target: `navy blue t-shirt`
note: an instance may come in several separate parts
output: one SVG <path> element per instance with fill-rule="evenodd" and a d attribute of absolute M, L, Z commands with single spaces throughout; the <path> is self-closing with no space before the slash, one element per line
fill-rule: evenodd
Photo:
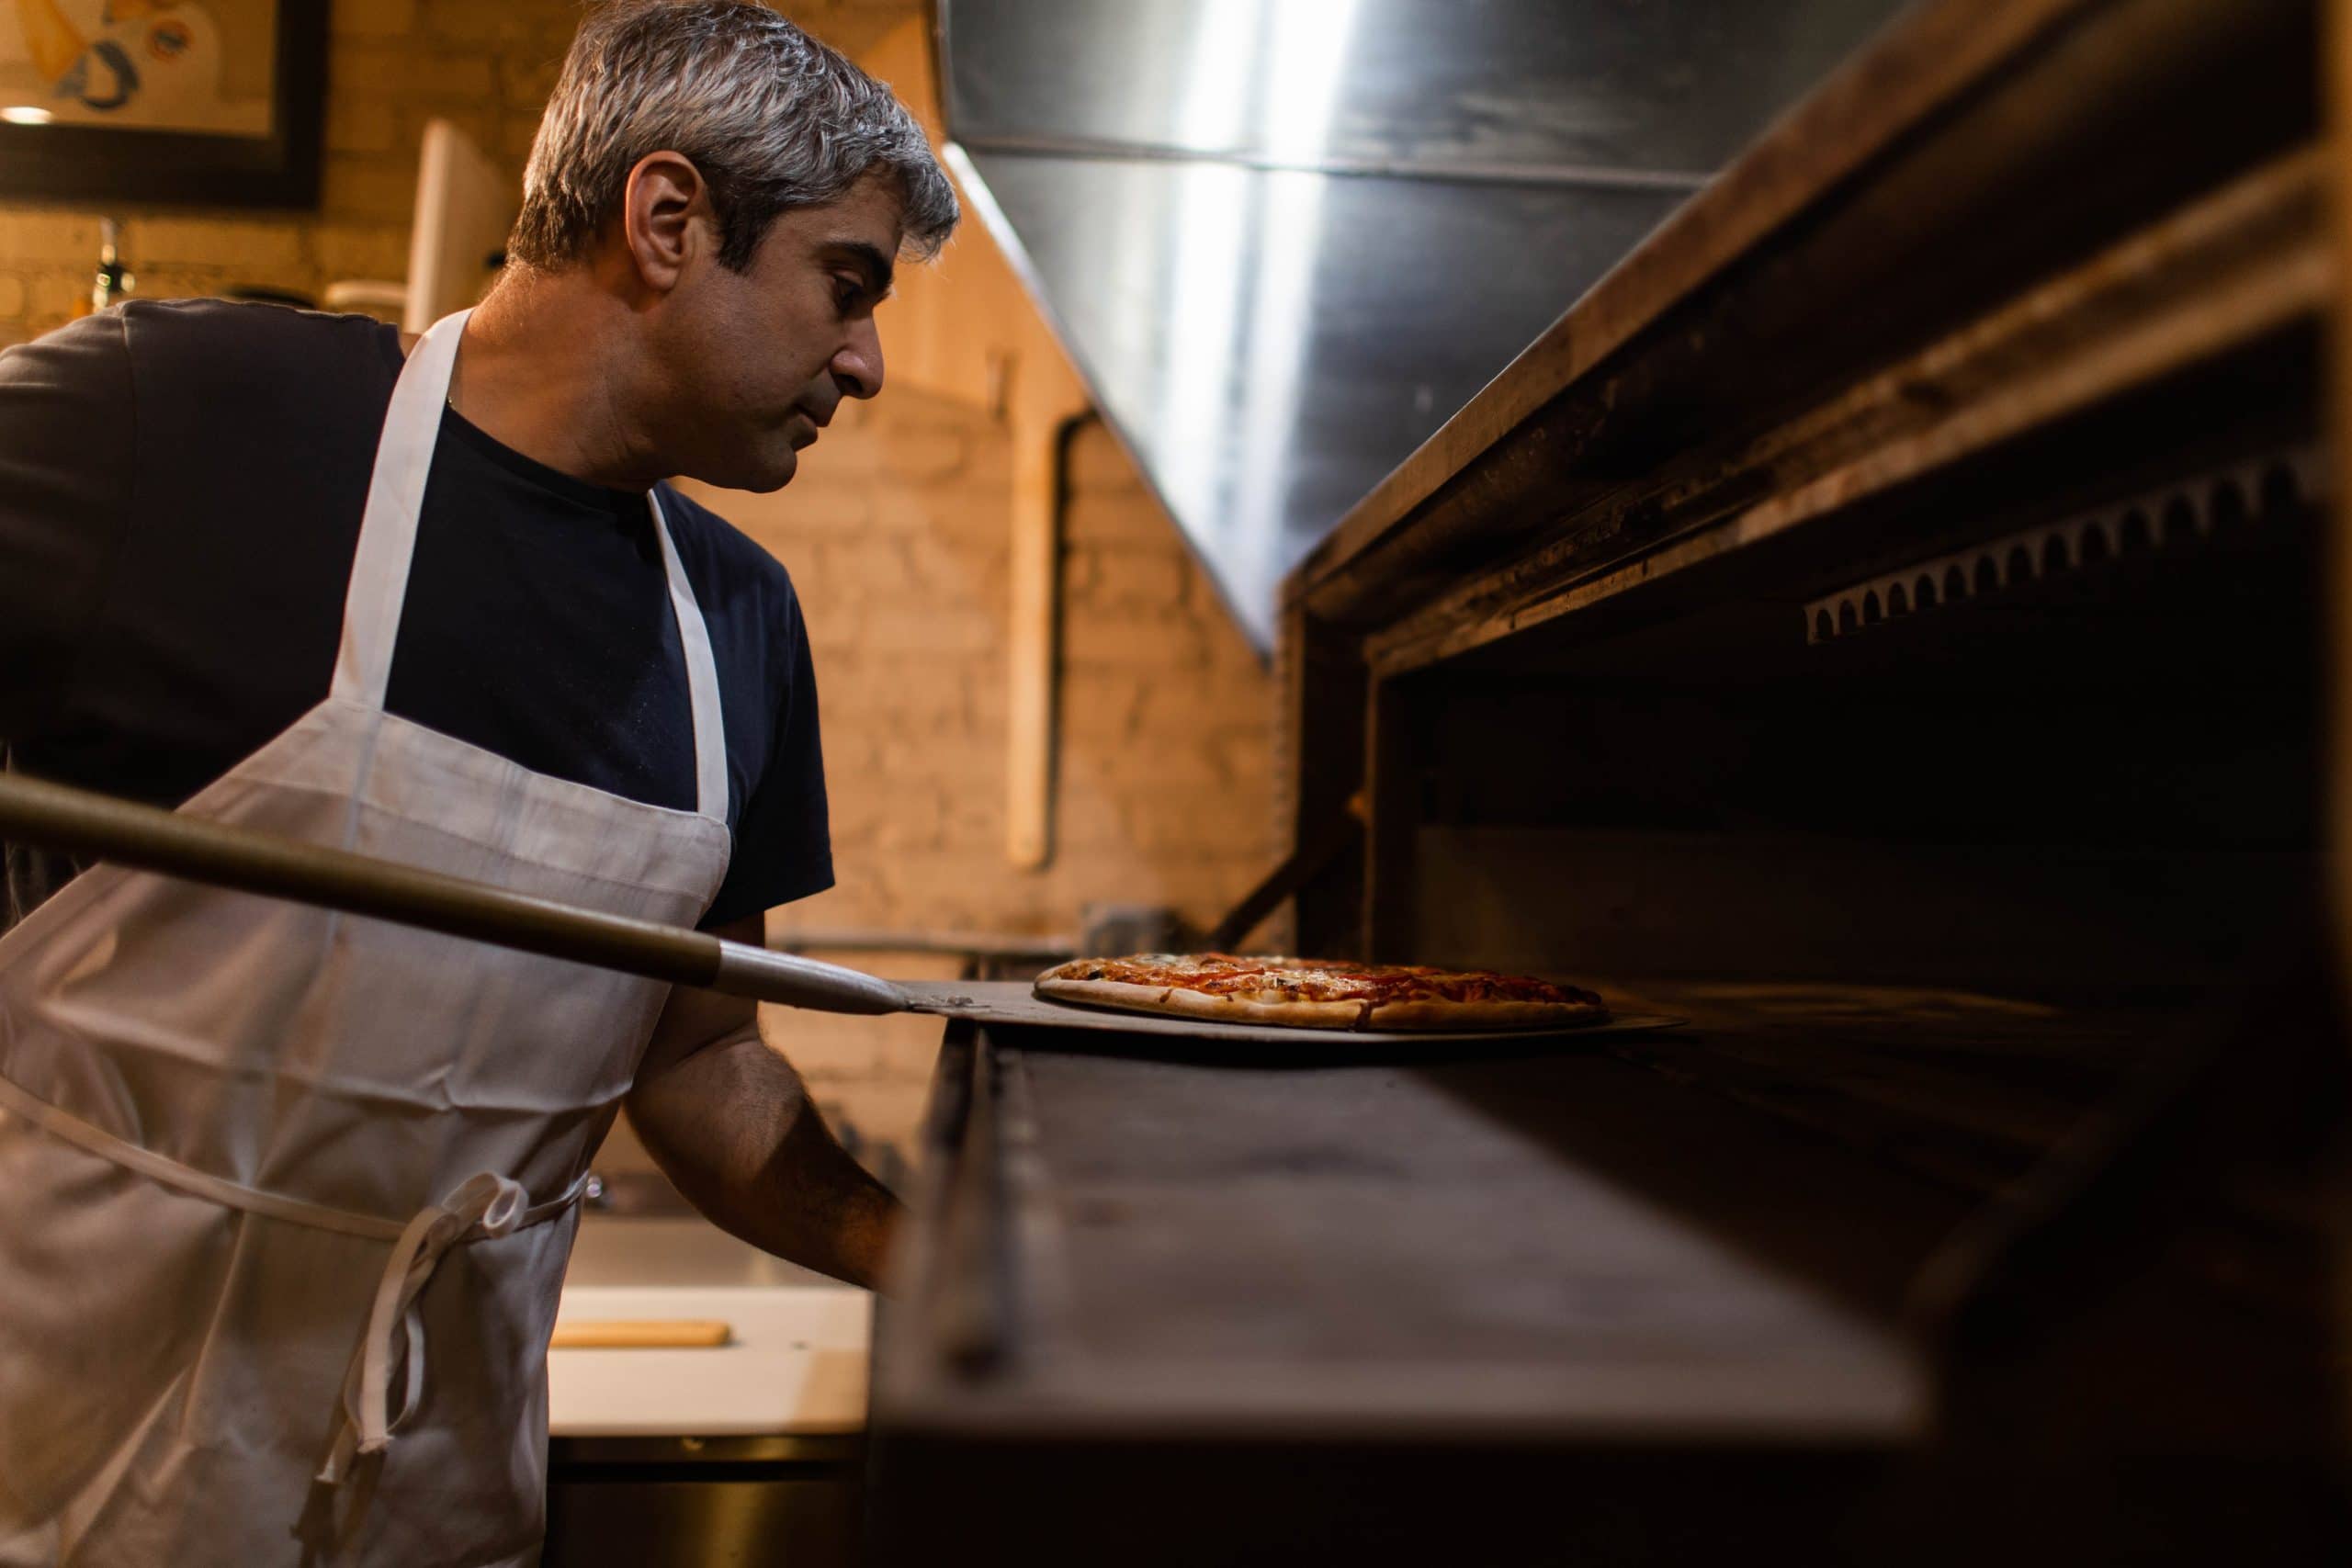
<path fill-rule="evenodd" d="M 129 303 L 0 354 L 0 743 L 23 773 L 175 807 L 292 724 L 327 692 L 378 434 L 403 357 L 395 330 L 369 319 L 212 300 Z M 391 712 L 545 773 L 659 806 L 692 808 L 696 773 L 683 652 L 645 497 L 586 483 L 530 460 L 446 410 L 426 491 L 387 696 Z M 783 566 L 720 518 L 664 485 L 657 492 L 709 633 L 721 688 L 734 849 L 726 880 L 703 923 L 714 926 L 822 889 L 832 884 L 815 681 L 798 604 Z M 56 861 L 12 849 L 9 885 L 18 915 L 62 879 Z"/>

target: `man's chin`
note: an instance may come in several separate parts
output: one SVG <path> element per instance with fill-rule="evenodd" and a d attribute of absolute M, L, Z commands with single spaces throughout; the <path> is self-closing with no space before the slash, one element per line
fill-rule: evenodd
<path fill-rule="evenodd" d="M 775 454 L 742 455 L 722 467 L 715 465 L 712 473 L 695 474 L 690 476 L 717 488 L 759 493 L 772 492 L 786 486 L 797 472 L 797 451 L 787 447 Z"/>
<path fill-rule="evenodd" d="M 742 487 L 762 494 L 784 488 L 796 476 L 797 468 L 797 451 L 787 447 L 783 453 L 763 464 L 763 481 Z"/>

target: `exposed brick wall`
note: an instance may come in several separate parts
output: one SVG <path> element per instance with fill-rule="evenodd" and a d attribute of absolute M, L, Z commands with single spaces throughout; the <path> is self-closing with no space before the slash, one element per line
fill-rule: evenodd
<path fill-rule="evenodd" d="M 1269 816 L 1273 707 L 1270 677 L 1125 453 L 1101 423 L 1091 423 L 1074 442 L 1065 534 L 1058 818 L 1063 849 L 1053 893 L 1060 897 L 1119 897 L 1171 903 L 1197 927 L 1212 924 L 1269 868 L 1273 852 Z"/>
<path fill-rule="evenodd" d="M 1239 897 L 1269 863 L 1269 681 L 1123 452 L 1098 423 L 1074 438 L 1066 534 L 1056 854 L 1043 870 L 1017 873 L 1005 860 L 1005 728 L 1011 457 L 1007 427 L 978 406 L 900 387 L 843 411 L 791 487 L 771 497 L 707 493 L 705 498 L 785 560 L 798 584 L 816 648 L 840 887 L 779 916 L 779 926 L 952 928 L 1025 934 L 1073 931 L 1087 901 L 1165 902 L 1205 924 Z M 337 0 L 334 7 L 324 189 L 320 211 L 295 216 L 117 211 L 139 295 L 167 298 L 261 284 L 317 295 L 333 279 L 402 276 L 421 130 L 436 114 L 457 121 L 516 179 L 579 8 L 574 0 Z M 777 1014 L 770 1026 L 824 1100 L 872 1134 L 902 1142 L 911 1134 L 940 1026 L 927 1020 L 845 1020 Z M 62 324 L 88 289 L 99 239 L 96 211 L 0 206 L 0 344 Z M 822 0 L 784 8 L 854 55 L 919 9 L 916 0 Z M 877 953 L 857 960 L 887 973 L 944 975 L 936 960 Z"/>
<path fill-rule="evenodd" d="M 1012 870 L 1003 852 L 1009 455 L 1005 427 L 950 400 L 888 389 L 871 405 L 848 404 L 788 488 L 769 497 L 708 492 L 703 497 L 786 561 L 803 598 L 818 663 L 840 886 L 779 916 L 779 928 L 973 929 L 1029 934 L 1071 931 L 1087 901 L 1167 902 L 1201 925 L 1213 921 L 1265 868 L 1270 709 L 1265 673 L 1121 449 L 1097 422 L 1082 425 L 1072 443 L 1063 570 L 1063 661 L 1055 857 L 1039 872 Z"/>

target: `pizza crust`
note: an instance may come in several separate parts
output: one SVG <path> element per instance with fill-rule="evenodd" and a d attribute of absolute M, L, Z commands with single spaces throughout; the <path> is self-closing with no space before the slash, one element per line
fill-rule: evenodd
<path fill-rule="evenodd" d="M 1440 1000 L 1415 1000 L 1375 1006 L 1368 1027 L 1385 1030 L 1457 1029 L 1462 1030 L 1518 1030 L 1540 1027 L 1560 1028 L 1606 1021 L 1610 1014 L 1605 1005 L 1594 1003 L 1508 1000 L 1457 1003 Z"/>
<path fill-rule="evenodd" d="M 1331 1030 L 1461 1031 L 1500 1031 L 1566 1027 L 1606 1021 L 1608 1011 L 1602 1005 L 1521 1001 L 1456 1002 L 1420 1000 L 1368 1005 L 1363 1001 L 1258 1000 L 1192 990 L 1180 987 L 1146 986 L 1122 981 L 1060 978 L 1047 975 L 1035 982 L 1035 993 L 1055 1000 L 1144 1012 L 1181 1015 L 1216 1021 Z"/>

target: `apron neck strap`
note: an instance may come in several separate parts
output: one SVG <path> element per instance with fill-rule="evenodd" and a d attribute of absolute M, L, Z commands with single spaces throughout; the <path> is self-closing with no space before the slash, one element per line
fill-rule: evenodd
<path fill-rule="evenodd" d="M 380 712 L 383 708 L 425 491 L 463 330 L 470 310 L 443 318 L 415 344 L 398 378 L 380 434 L 347 592 L 331 696 Z M 657 536 L 687 671 L 696 756 L 696 808 L 699 815 L 725 821 L 729 796 L 716 663 L 705 623 L 657 500 L 650 491 L 646 501 Z"/>
<path fill-rule="evenodd" d="M 331 695 L 379 711 L 383 705 L 425 488 L 465 321 L 471 312 L 463 310 L 438 322 L 414 345 L 396 382 L 378 445 L 346 595 L 343 627 Z"/>
<path fill-rule="evenodd" d="M 648 491 L 647 499 L 662 555 L 688 679 L 696 761 L 697 814 L 724 823 L 728 817 L 729 789 L 718 680 L 707 624 L 679 556 L 656 491 Z"/>

